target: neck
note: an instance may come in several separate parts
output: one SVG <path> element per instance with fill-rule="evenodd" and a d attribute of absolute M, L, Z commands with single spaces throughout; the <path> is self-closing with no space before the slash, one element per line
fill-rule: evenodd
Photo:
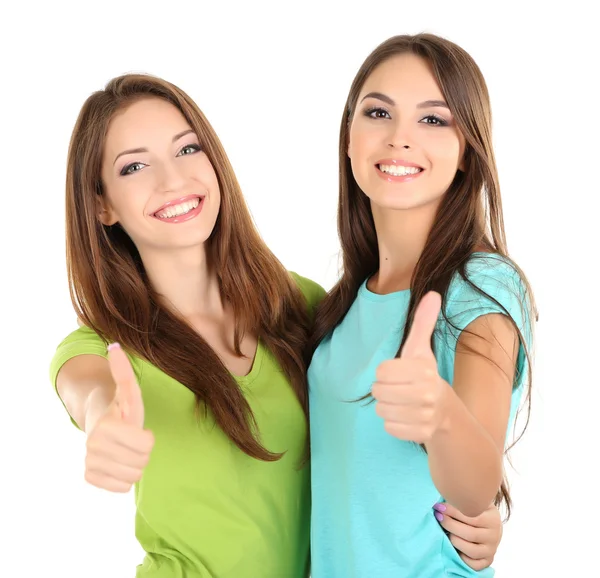
<path fill-rule="evenodd" d="M 369 289 L 377 293 L 387 293 L 410 288 L 410 282 L 417 263 L 422 253 L 436 214 L 438 203 L 432 203 L 408 210 L 395 210 L 383 208 L 371 203 L 372 212 L 378 241 L 379 259 L 379 270 L 369 282 Z"/>
<path fill-rule="evenodd" d="M 163 300 L 164 304 L 174 309 L 185 318 L 217 314 L 223 311 L 223 306 L 217 278 L 207 258 L 205 248 L 192 247 L 181 251 L 172 251 L 154 252 L 150 255 L 141 254 L 146 272 L 153 287 Z"/>

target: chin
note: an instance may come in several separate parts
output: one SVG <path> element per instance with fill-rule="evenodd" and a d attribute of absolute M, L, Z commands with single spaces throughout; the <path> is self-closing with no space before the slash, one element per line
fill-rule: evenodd
<path fill-rule="evenodd" d="M 400 198 L 397 196 L 374 199 L 373 197 L 371 200 L 372 207 L 381 210 L 394 210 L 399 211 L 415 209 L 426 204 L 424 201 L 419 201 L 419 199 L 411 198 Z"/>
<path fill-rule="evenodd" d="M 386 194 L 370 197 L 371 203 L 373 207 L 377 206 L 381 210 L 395 210 L 399 211 L 420 209 L 427 206 L 434 207 L 438 206 L 442 199 L 443 195 L 423 195 L 416 193 L 411 194 L 407 191 L 398 191 L 391 193 L 387 190 Z"/>

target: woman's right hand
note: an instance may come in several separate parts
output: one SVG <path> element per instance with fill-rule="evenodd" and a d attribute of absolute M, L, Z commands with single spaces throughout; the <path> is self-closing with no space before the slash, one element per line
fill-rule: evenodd
<path fill-rule="evenodd" d="M 109 346 L 108 360 L 112 376 L 116 386 L 114 398 L 103 413 L 97 417 L 92 415 L 94 404 L 93 396 L 97 392 L 91 392 L 88 401 L 88 414 L 86 418 L 86 430 L 87 434 L 85 468 L 85 478 L 87 482 L 97 487 L 113 492 L 127 493 L 133 484 L 141 479 L 143 471 L 147 464 L 154 445 L 153 433 L 144 429 L 144 409 L 141 391 L 129 360 L 117 343 Z"/>

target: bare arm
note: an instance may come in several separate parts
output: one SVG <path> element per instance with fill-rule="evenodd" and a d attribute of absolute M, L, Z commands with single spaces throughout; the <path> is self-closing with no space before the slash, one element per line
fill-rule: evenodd
<path fill-rule="evenodd" d="M 57 390 L 72 418 L 87 435 L 85 469 L 85 478 L 90 484 L 114 492 L 126 492 L 140 479 L 149 459 L 154 443 L 154 438 L 151 432 L 143 428 L 144 420 L 143 398 L 131 363 L 118 344 L 112 344 L 108 360 L 99 355 L 86 354 L 74 357 L 63 365 L 57 377 Z"/>
<path fill-rule="evenodd" d="M 480 515 L 494 499 L 502 481 L 504 444 L 510 409 L 511 396 L 519 344 L 517 333 L 509 319 L 502 314 L 489 314 L 476 319 L 461 335 L 458 342 L 455 363 L 453 387 L 446 389 L 444 417 L 440 426 L 426 445 L 432 479 L 442 495 L 465 515 L 474 517 Z"/>
<path fill-rule="evenodd" d="M 74 357 L 67 361 L 61 368 L 57 376 L 56 384 L 58 393 L 65 405 L 68 412 L 80 428 L 87 433 L 92 429 L 98 418 L 104 414 L 115 396 L 115 384 L 111 374 L 108 360 L 99 355 L 87 354 Z"/>

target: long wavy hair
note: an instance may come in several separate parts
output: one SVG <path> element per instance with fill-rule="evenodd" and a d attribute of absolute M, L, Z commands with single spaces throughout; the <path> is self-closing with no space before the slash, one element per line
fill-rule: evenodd
<path fill-rule="evenodd" d="M 79 318 L 106 342 L 117 341 L 128 351 L 146 360 L 191 390 L 196 396 L 197 408 L 213 414 L 215 422 L 237 447 L 251 457 L 266 461 L 278 460 L 283 454 L 273 453 L 262 445 L 254 416 L 236 381 L 210 346 L 184 319 L 163 304 L 149 281 L 136 246 L 120 225 L 105 226 L 98 220 L 97 195 L 103 195 L 101 176 L 102 153 L 109 124 L 115 114 L 141 99 L 158 98 L 169 102 L 180 111 L 196 134 L 217 175 L 221 193 L 221 208 L 213 231 L 206 245 L 209 265 L 216 273 L 222 298 L 232 306 L 235 318 L 234 348 L 241 357 L 240 343 L 247 332 L 254 332 L 279 363 L 290 383 L 304 412 L 308 415 L 305 350 L 310 323 L 306 303 L 295 282 L 260 237 L 254 225 L 229 160 L 214 130 L 193 100 L 174 84 L 149 75 L 130 74 L 111 79 L 104 89 L 91 94 L 82 107 L 74 128 L 69 146 L 66 179 L 66 255 L 71 298 Z"/>
<path fill-rule="evenodd" d="M 395 36 L 382 43 L 368 56 L 353 80 L 342 117 L 339 142 L 339 177 L 338 231 L 341 244 L 342 268 L 341 278 L 317 309 L 315 325 L 308 351 L 310 356 L 322 340 L 342 321 L 356 297 L 361 284 L 379 270 L 379 257 L 376 231 L 369 200 L 355 180 L 347 153 L 350 127 L 362 87 L 375 68 L 392 57 L 407 53 L 419 56 L 428 62 L 460 130 L 466 140 L 463 171 L 459 171 L 442 199 L 423 251 L 412 274 L 410 299 L 406 327 L 412 324 L 416 306 L 430 289 L 439 292 L 443 297 L 442 316 L 449 323 L 446 313 L 446 297 L 451 280 L 458 275 L 478 291 L 503 307 L 469 280 L 465 266 L 476 250 L 503 255 L 519 274 L 528 295 L 526 313 L 530 319 L 537 319 L 531 288 L 523 272 L 509 257 L 506 244 L 500 190 L 492 142 L 492 126 L 490 100 L 484 77 L 472 57 L 456 44 L 434 35 L 424 34 Z M 525 348 L 529 373 L 527 389 L 527 423 L 531 408 L 531 354 L 527 349 L 526 341 L 516 323 L 511 319 Z M 511 511 L 511 501 L 507 481 L 505 476 L 495 501 L 496 505 L 505 504 L 508 518 Z M 406 331 L 398 348 L 398 356 L 408 336 Z M 361 399 L 372 398 L 370 393 Z"/>

